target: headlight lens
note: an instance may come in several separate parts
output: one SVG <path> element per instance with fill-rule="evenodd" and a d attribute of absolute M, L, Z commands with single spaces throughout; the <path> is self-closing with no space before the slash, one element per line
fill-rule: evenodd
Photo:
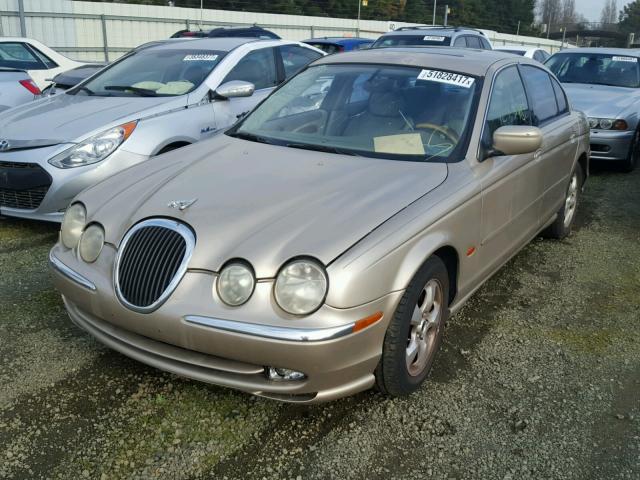
<path fill-rule="evenodd" d="M 97 224 L 91 224 L 84 232 L 81 237 L 79 244 L 79 252 L 81 257 L 85 262 L 92 263 L 97 259 L 104 245 L 105 236 L 103 228 Z"/>
<path fill-rule="evenodd" d="M 590 129 L 614 130 L 624 131 L 628 129 L 628 125 L 626 121 L 622 119 L 596 118 L 588 118 Z"/>
<path fill-rule="evenodd" d="M 65 169 L 89 165 L 103 160 L 116 150 L 133 132 L 137 124 L 135 121 L 118 126 L 96 135 L 70 148 L 50 159 L 49 163 L 56 167 Z"/>
<path fill-rule="evenodd" d="M 276 301 L 282 309 L 291 314 L 302 315 L 311 313 L 319 308 L 324 300 L 327 291 L 328 281 L 323 266 L 312 260 L 295 260 L 286 265 L 280 272 L 276 280 L 274 292 Z"/>
<path fill-rule="evenodd" d="M 247 265 L 240 263 L 232 263 L 225 267 L 222 271 L 217 281 L 217 292 L 222 301 L 228 305 L 233 306 L 238 306 L 243 304 L 248 301 L 252 294 L 255 286 L 255 279 L 252 271 Z"/>
<path fill-rule="evenodd" d="M 61 227 L 61 236 L 62 242 L 66 247 L 71 249 L 77 246 L 83 231 L 86 224 L 86 208 L 80 203 L 74 203 L 66 210 Z"/>

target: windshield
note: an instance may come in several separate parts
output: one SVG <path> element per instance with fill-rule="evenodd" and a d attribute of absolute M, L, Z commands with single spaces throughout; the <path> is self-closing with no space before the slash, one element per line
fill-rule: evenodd
<path fill-rule="evenodd" d="M 477 86 L 475 78 L 457 73 L 439 70 L 377 65 L 358 65 L 343 64 L 311 67 L 299 74 L 265 100 L 237 127 L 227 133 L 250 140 L 312 150 L 380 158 L 420 161 L 437 160 L 446 161 L 454 157 L 467 129 Z"/>
<path fill-rule="evenodd" d="M 451 42 L 451 37 L 436 35 L 394 35 L 389 36 L 385 35 L 377 40 L 372 46 L 372 48 L 403 46 L 450 46 Z"/>
<path fill-rule="evenodd" d="M 601 53 L 558 53 L 549 58 L 545 64 L 558 78 L 562 83 L 575 83 L 596 84 L 636 88 L 640 87 L 640 72 L 638 66 L 638 58 L 633 56 L 607 54 Z"/>
<path fill-rule="evenodd" d="M 225 52 L 205 50 L 179 49 L 162 49 L 153 48 L 136 51 L 106 69 L 73 93 L 78 93 L 82 92 L 88 95 L 111 96 L 173 96 L 182 95 L 190 92 L 199 86 L 225 55 Z"/>

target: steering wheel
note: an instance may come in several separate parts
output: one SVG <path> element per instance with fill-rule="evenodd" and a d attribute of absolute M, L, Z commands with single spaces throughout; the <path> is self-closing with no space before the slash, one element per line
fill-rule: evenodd
<path fill-rule="evenodd" d="M 433 131 L 439 133 L 443 135 L 449 140 L 455 144 L 459 143 L 459 136 L 453 131 L 446 127 L 430 123 L 421 123 L 416 125 L 415 129 L 424 129 Z"/>

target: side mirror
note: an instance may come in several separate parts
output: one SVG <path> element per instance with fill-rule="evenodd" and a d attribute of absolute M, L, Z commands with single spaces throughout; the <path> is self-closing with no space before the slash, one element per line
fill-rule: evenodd
<path fill-rule="evenodd" d="M 249 97 L 253 95 L 255 90 L 255 85 L 252 83 L 244 81 L 235 80 L 224 83 L 215 90 L 215 94 L 217 98 L 225 99 L 243 97 Z"/>
<path fill-rule="evenodd" d="M 538 128 L 533 126 L 504 126 L 497 129 L 493 135 L 493 142 L 492 151 L 486 156 L 507 155 L 518 155 L 536 152 L 542 145 L 543 139 L 542 131 Z"/>

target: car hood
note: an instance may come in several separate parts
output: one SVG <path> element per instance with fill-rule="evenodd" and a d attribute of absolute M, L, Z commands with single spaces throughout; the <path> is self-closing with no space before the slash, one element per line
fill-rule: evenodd
<path fill-rule="evenodd" d="M 640 89 L 599 85 L 589 84 L 569 84 L 565 83 L 563 86 L 575 109 L 583 111 L 588 117 L 607 118 L 616 118 L 621 112 L 627 108 L 634 102 L 640 100 Z"/>
<path fill-rule="evenodd" d="M 185 97 L 105 97 L 63 94 L 41 99 L 15 108 L 5 113 L 0 120 L 0 138 L 8 140 L 11 145 L 17 146 L 24 144 L 32 147 L 76 142 L 91 133 L 101 131 L 119 123 L 136 119 L 166 110 L 172 102 L 186 103 Z"/>
<path fill-rule="evenodd" d="M 220 135 L 208 141 L 198 143 L 139 164 L 83 192 L 78 199 L 87 205 L 88 217 L 104 225 L 107 243 L 118 245 L 128 229 L 141 220 L 151 217 L 173 217 L 191 226 L 197 235 L 196 246 L 189 267 L 217 271 L 230 259 L 243 258 L 252 264 L 259 278 L 272 278 L 284 262 L 296 256 L 312 256 L 327 264 L 392 216 L 442 183 L 447 177 L 447 164 L 396 161 L 330 154 L 255 143 Z M 168 206 L 171 201 L 196 201 L 182 212 Z"/>

